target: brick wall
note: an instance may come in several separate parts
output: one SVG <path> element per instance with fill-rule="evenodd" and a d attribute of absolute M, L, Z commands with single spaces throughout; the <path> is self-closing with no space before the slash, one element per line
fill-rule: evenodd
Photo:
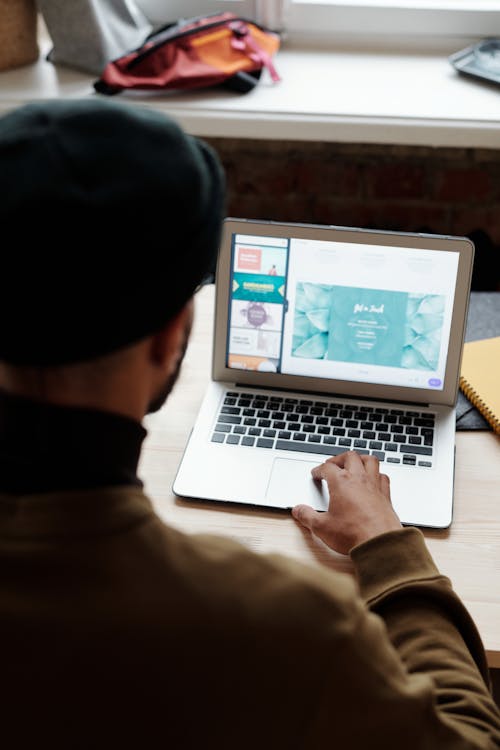
<path fill-rule="evenodd" d="M 500 289 L 500 150 L 464 149 L 346 144 L 238 139 L 208 139 L 218 152 L 226 169 L 228 184 L 228 213 L 234 216 L 327 224 L 408 231 L 424 231 L 471 236 L 477 246 L 473 283 L 474 289 Z"/>

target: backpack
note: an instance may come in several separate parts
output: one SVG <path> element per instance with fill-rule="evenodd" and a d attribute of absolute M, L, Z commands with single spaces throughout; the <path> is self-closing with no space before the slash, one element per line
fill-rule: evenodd
<path fill-rule="evenodd" d="M 168 90 L 173 89 L 194 89 L 223 84 L 229 88 L 243 93 L 252 90 L 257 84 L 263 69 L 267 68 L 274 82 L 280 80 L 271 58 L 279 50 L 280 40 L 279 35 L 252 21 L 238 16 L 230 12 L 225 12 L 183 20 L 165 26 L 148 37 L 142 46 L 110 62 L 94 85 L 95 90 L 101 94 L 112 95 L 128 89 Z"/>

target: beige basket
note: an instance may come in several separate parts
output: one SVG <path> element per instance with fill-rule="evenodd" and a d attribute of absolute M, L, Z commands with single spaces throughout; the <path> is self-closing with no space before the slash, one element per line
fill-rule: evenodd
<path fill-rule="evenodd" d="M 0 0 L 0 71 L 32 63 L 38 58 L 39 52 L 37 41 L 37 10 L 35 0 Z"/>

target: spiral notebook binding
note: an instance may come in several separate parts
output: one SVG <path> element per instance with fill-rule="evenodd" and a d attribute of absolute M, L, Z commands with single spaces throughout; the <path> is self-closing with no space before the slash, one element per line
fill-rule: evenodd
<path fill-rule="evenodd" d="M 500 418 L 496 416 L 493 412 L 485 403 L 474 388 L 469 384 L 463 376 L 460 376 L 460 388 L 469 400 L 480 412 L 492 427 L 496 434 L 500 434 Z"/>

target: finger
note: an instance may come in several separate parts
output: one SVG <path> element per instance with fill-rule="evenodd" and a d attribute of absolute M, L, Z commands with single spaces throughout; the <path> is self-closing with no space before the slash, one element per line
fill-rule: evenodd
<path fill-rule="evenodd" d="M 364 473 L 364 466 L 360 455 L 354 451 L 349 451 L 335 457 L 336 459 L 340 459 L 340 461 L 334 462 L 339 466 L 350 472 L 352 474 L 360 474 Z"/>
<path fill-rule="evenodd" d="M 333 457 L 328 459 L 323 463 L 317 466 L 312 468 L 311 473 L 313 479 L 318 480 L 330 480 L 341 471 L 341 468 L 337 466 L 333 459 L 338 457 Z"/>
<path fill-rule="evenodd" d="M 357 454 L 352 451 L 347 451 L 340 454 L 332 456 L 326 459 L 324 463 L 327 465 L 333 465 L 341 469 L 346 469 L 349 467 L 345 464 L 351 460 L 350 456 L 354 456 L 356 461 L 356 456 L 359 460 L 359 454 Z"/>
<path fill-rule="evenodd" d="M 299 523 L 313 533 L 318 526 L 318 518 L 321 514 L 314 510 L 309 505 L 301 504 L 292 508 L 292 515 Z"/>
<path fill-rule="evenodd" d="M 380 490 L 389 501 L 391 500 L 390 491 L 390 477 L 385 474 L 379 474 L 379 482 Z"/>
<path fill-rule="evenodd" d="M 361 459 L 367 474 L 374 480 L 378 480 L 379 476 L 379 461 L 376 456 L 368 455 L 362 455 Z"/>

